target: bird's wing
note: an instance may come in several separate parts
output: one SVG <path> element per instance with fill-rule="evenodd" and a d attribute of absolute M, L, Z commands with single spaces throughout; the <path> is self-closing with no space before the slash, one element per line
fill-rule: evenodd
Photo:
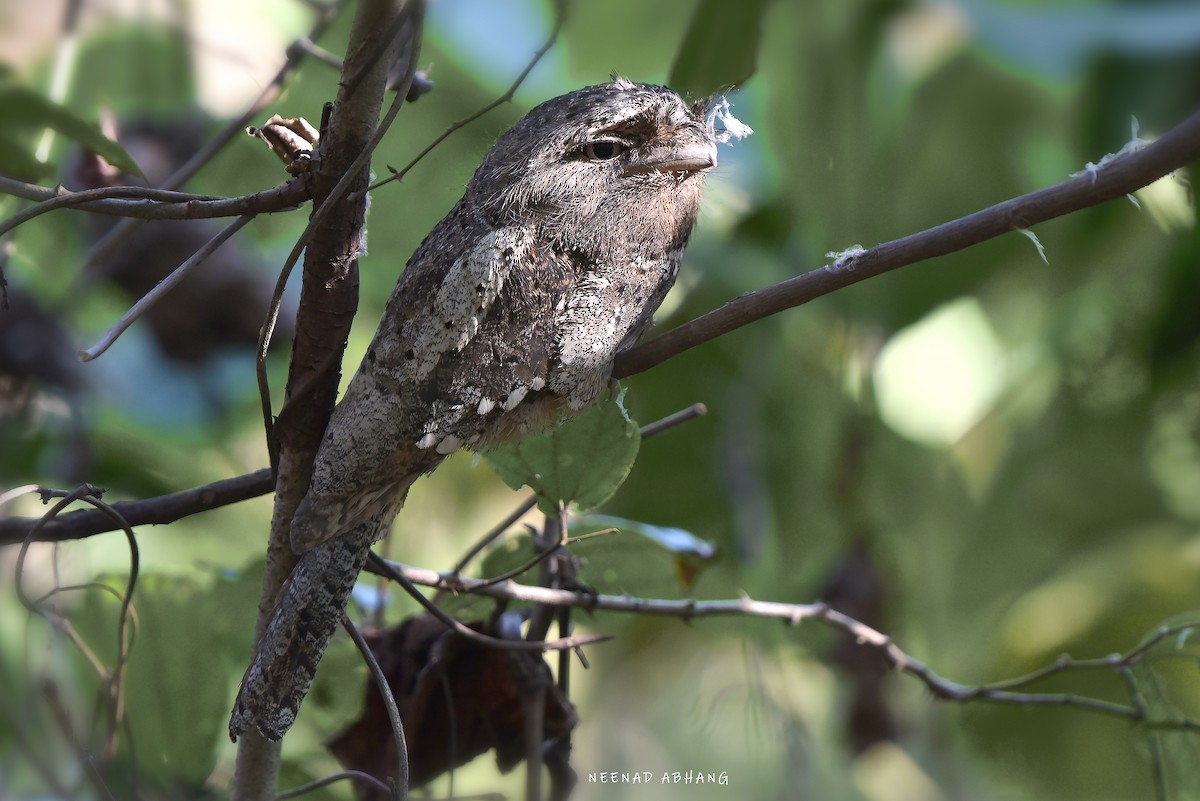
<path fill-rule="evenodd" d="M 492 370 L 487 353 L 469 347 L 481 330 L 495 323 L 497 302 L 514 267 L 529 259 L 528 235 L 512 228 L 491 229 L 476 238 L 476 244 L 451 261 L 445 257 L 450 248 L 440 247 L 439 226 L 419 248 L 391 296 L 375 338 L 348 389 L 334 411 L 316 459 L 310 488 L 292 523 L 292 544 L 297 551 L 306 551 L 388 508 L 418 476 L 433 469 L 443 458 L 476 433 L 481 426 L 479 397 L 471 398 L 469 374 Z M 476 415 L 465 414 L 470 403 Z"/>

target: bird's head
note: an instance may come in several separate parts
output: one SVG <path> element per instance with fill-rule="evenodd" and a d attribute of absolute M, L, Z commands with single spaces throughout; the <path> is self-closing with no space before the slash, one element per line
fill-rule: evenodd
<path fill-rule="evenodd" d="M 705 119 L 709 101 L 689 105 L 672 89 L 616 78 L 610 83 L 584 88 L 541 103 L 499 138 L 473 177 L 466 193 L 495 226 L 535 223 L 542 237 L 560 247 L 602 258 L 609 251 L 651 256 L 684 246 L 697 214 L 705 171 L 717 163 L 716 142 Z"/>

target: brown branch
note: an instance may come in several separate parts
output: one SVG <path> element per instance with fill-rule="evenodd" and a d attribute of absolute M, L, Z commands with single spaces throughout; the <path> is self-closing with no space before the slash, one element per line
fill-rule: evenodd
<path fill-rule="evenodd" d="M 187 516 L 263 495 L 272 491 L 274 486 L 270 469 L 261 469 L 255 472 L 219 481 L 199 487 L 149 499 L 112 503 L 111 508 L 132 526 L 152 524 L 168 524 Z M 112 517 L 99 510 L 93 509 L 66 513 L 45 522 L 31 541 L 38 542 L 57 542 L 84 538 L 116 529 Z M 37 522 L 38 518 L 11 518 L 0 521 L 0 546 L 21 543 Z"/>
<path fill-rule="evenodd" d="M 328 218 L 337 226 L 335 211 L 344 216 L 346 208 L 360 208 L 350 187 L 361 182 L 361 173 L 369 167 L 370 157 L 396 118 L 415 76 L 423 11 L 423 0 L 410 0 L 401 10 L 397 20 L 414 25 L 407 68 L 389 109 L 348 167 L 320 166 L 330 178 L 340 176 L 331 189 L 323 191 L 306 227 L 293 247 L 280 272 L 257 347 L 256 370 L 271 468 L 278 470 L 279 452 L 266 369 L 266 358 L 280 310 L 287 281 L 302 252 L 306 251 Z M 342 286 L 341 292 L 352 291 L 353 307 L 348 309 L 349 318 L 343 321 L 343 309 L 336 309 L 335 327 L 331 330 L 321 329 L 322 335 L 316 338 L 330 344 L 312 349 L 315 354 L 324 354 L 319 362 L 306 358 L 297 362 L 294 351 L 292 368 L 289 372 L 287 402 L 279 414 L 280 419 L 289 413 L 288 404 L 298 399 L 307 399 L 310 392 L 327 392 L 330 375 L 336 387 L 339 375 L 340 358 L 353 316 L 357 308 L 357 237 L 349 244 L 353 253 L 332 254 L 326 258 L 334 271 L 324 285 L 326 291 Z M 324 429 L 333 401 L 332 397 L 319 422 L 318 438 Z M 305 309 L 303 292 L 300 309 L 297 314 L 297 335 L 307 330 L 301 325 L 301 314 Z M 377 63 L 385 53 L 377 48 L 372 57 Z M 343 87 L 342 96 L 349 96 L 351 90 Z M 339 342 L 336 333 L 344 328 L 344 333 Z M 364 206 L 357 214 L 365 218 Z M 310 274 L 306 269 L 305 280 L 311 281 Z M 303 365 L 305 369 L 295 370 L 296 364 Z M 348 158 L 349 152 L 338 156 Z M 305 259 L 313 258 L 310 251 Z"/>
<path fill-rule="evenodd" d="M 307 180 L 302 176 L 293 178 L 275 187 L 250 195 L 231 198 L 219 198 L 144 187 L 116 186 L 70 192 L 60 187 L 54 188 L 31 184 L 0 176 L 0 192 L 35 201 L 40 204 L 0 223 L 0 235 L 43 213 L 61 208 L 69 208 L 101 214 L 156 220 L 199 219 L 277 212 L 299 206 L 311 198 Z"/>
<path fill-rule="evenodd" d="M 617 378 L 643 372 L 689 349 L 768 316 L 805 303 L 858 282 L 910 264 L 963 250 L 973 245 L 1129 194 L 1200 158 L 1200 112 L 1196 113 L 1154 142 L 1054 186 L 1013 199 L 925 231 L 888 242 L 769 287 L 744 294 L 714 310 L 618 355 L 613 374 Z"/>

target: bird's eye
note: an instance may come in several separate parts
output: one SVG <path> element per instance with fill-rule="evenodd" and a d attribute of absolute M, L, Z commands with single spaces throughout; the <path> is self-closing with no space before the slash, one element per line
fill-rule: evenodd
<path fill-rule="evenodd" d="M 606 140 L 601 140 L 587 143 L 583 148 L 583 152 L 586 157 L 593 160 L 605 161 L 614 159 L 623 153 L 625 149 L 623 145 L 617 142 Z"/>

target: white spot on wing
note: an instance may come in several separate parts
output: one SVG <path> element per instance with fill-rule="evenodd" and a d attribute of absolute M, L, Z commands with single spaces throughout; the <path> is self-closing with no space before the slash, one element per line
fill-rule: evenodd
<path fill-rule="evenodd" d="M 503 410 L 507 412 L 515 408 L 525 397 L 530 388 L 523 386 L 518 386 L 512 390 L 503 403 Z"/>
<path fill-rule="evenodd" d="M 451 454 L 458 450 L 462 445 L 462 441 L 459 437 L 452 435 L 448 435 L 437 444 L 436 452 L 440 454 L 447 455 Z"/>

